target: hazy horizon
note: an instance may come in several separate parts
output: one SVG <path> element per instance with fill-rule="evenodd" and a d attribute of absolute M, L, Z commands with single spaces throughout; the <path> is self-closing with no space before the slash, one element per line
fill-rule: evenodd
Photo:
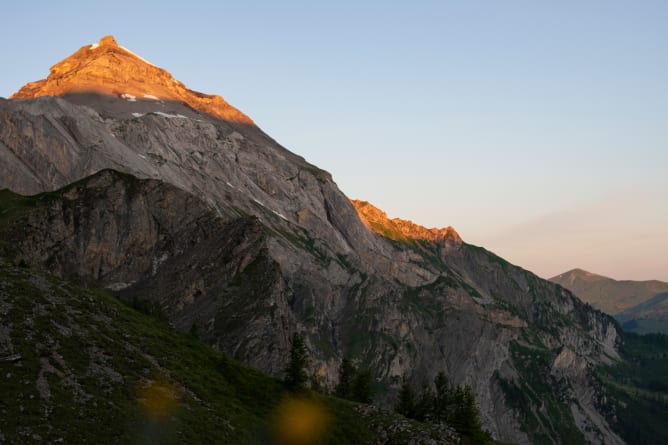
<path fill-rule="evenodd" d="M 111 33 L 120 44 L 168 71 L 192 89 L 220 95 L 247 114 L 282 145 L 329 172 L 348 197 L 367 200 L 388 213 L 430 227 L 453 226 L 466 242 L 481 246 L 547 279 L 576 267 L 617 279 L 668 281 L 668 84 L 668 3 L 656 1 L 624 2 L 560 2 L 551 6 L 523 0 L 499 3 L 445 2 L 393 5 L 377 2 L 321 5 L 297 2 L 245 4 L 195 1 L 178 7 L 160 2 L 117 2 L 113 5 L 66 1 L 4 4 L 5 24 L 0 31 L 6 68 L 0 76 L 0 96 L 7 97 L 26 83 L 47 77 L 49 67 L 83 46 Z"/>

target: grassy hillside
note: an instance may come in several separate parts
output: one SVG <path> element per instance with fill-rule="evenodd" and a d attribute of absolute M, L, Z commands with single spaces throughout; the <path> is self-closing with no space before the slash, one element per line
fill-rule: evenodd
<path fill-rule="evenodd" d="M 99 290 L 84 289 L 23 265 L 19 266 L 0 259 L 0 443 L 27 443 L 32 442 L 92 444 L 142 444 L 146 443 L 177 444 L 305 444 L 309 443 L 354 444 L 377 443 L 379 431 L 383 431 L 388 443 L 407 443 L 411 438 L 422 444 L 436 438 L 438 443 L 451 443 L 455 434 L 446 428 L 421 424 L 394 414 L 313 393 L 300 398 L 289 396 L 281 382 L 256 372 L 215 351 L 194 337 L 176 332 L 166 324 L 123 304 L 111 295 Z M 312 426 L 303 426 L 303 418 L 313 419 Z M 319 436 L 318 440 L 299 440 L 313 435 Z"/>

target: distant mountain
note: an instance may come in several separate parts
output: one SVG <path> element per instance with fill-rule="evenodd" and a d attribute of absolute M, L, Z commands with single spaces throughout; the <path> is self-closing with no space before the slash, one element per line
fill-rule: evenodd
<path fill-rule="evenodd" d="M 653 297 L 648 300 L 625 311 L 615 315 L 615 317 L 622 325 L 625 330 L 641 334 L 655 332 L 668 334 L 668 292 L 664 292 Z"/>
<path fill-rule="evenodd" d="M 632 414 L 659 411 L 656 395 L 626 384 L 625 338 L 612 318 L 584 304 L 570 292 L 461 239 L 453 228 L 427 229 L 404 219 L 389 219 L 384 212 L 363 201 L 352 201 L 339 190 L 330 174 L 277 144 L 246 116 L 221 98 L 191 91 L 166 73 L 106 37 L 54 65 L 46 79 L 28 84 L 9 100 L 0 99 L 0 187 L 12 190 L 0 193 L 0 254 L 8 264 L 25 265 L 36 271 L 47 270 L 65 283 L 104 287 L 129 304 L 146 308 L 180 331 L 194 332 L 213 347 L 258 370 L 277 377 L 282 376 L 292 332 L 302 332 L 312 360 L 309 372 L 319 375 L 330 389 L 337 381 L 339 364 L 345 356 L 372 372 L 377 404 L 391 407 L 404 377 L 416 385 L 443 370 L 454 385 L 470 384 L 480 408 L 482 422 L 494 437 L 519 443 L 621 444 L 639 437 L 622 422 Z M 85 376 L 97 375 L 104 361 L 89 361 L 94 345 L 71 358 Z M 619 401 L 630 395 L 644 402 L 643 408 L 628 414 Z M 0 419 L 22 416 L 20 406 L 6 404 L 2 398 Z M 73 317 L 53 320 L 66 331 L 88 322 Z M 8 322 L 40 326 L 51 321 L 15 315 Z M 67 387 L 67 373 L 48 372 L 58 385 Z M 668 436 L 650 425 L 643 430 L 666 443 Z M 5 335 L 5 306 L 0 305 L 0 345 Z M 250 425 L 232 424 L 240 438 L 247 437 Z M 217 391 L 217 380 L 205 378 L 204 391 Z M 29 367 L 38 380 L 42 361 L 32 360 Z M 178 363 L 183 348 L 175 346 L 171 359 Z M 38 279 L 35 285 L 48 295 L 51 290 Z M 610 377 L 599 378 L 598 371 L 608 366 Z M 18 285 L 10 290 L 12 300 L 22 291 Z M 113 378 L 110 387 L 128 394 Z M 185 421 L 202 421 L 196 413 Z M 142 334 L 129 330 L 128 339 Z M 34 309 L 38 315 L 51 307 Z M 117 337 L 107 334 L 100 342 Z"/>
<path fill-rule="evenodd" d="M 648 300 L 661 292 L 668 292 L 668 283 L 655 280 L 647 281 L 616 280 L 611 278 L 599 275 L 580 269 L 574 269 L 548 279 L 551 281 L 561 285 L 572 292 L 584 301 L 601 310 L 611 315 L 618 314 Z"/>

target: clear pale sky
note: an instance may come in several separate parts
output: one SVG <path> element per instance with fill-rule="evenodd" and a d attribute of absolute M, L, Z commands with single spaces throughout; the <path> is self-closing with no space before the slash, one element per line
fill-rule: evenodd
<path fill-rule="evenodd" d="M 7 97 L 28 81 L 45 78 L 49 67 L 81 47 L 112 33 L 119 43 L 165 69 L 193 89 L 222 96 L 249 115 L 277 141 L 330 173 L 348 197 L 368 200 L 389 213 L 428 226 L 454 226 L 465 241 L 482 246 L 546 278 L 576 267 L 620 279 L 668 279 L 668 1 L 602 1 L 476 1 L 356 2 L 224 1 L 152 2 L 136 1 L 14 1 L 2 3 L 0 96 Z"/>

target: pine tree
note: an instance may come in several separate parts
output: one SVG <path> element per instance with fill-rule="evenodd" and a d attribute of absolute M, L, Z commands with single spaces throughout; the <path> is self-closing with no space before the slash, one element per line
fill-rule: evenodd
<path fill-rule="evenodd" d="M 353 392 L 353 386 L 356 370 L 351 360 L 344 357 L 339 368 L 338 375 L 339 381 L 335 388 L 335 395 L 341 398 L 351 399 Z"/>
<path fill-rule="evenodd" d="M 371 388 L 372 376 L 371 372 L 367 369 L 361 369 L 356 373 L 353 384 L 352 391 L 352 400 L 362 403 L 367 403 L 367 404 L 372 402 L 372 393 Z"/>
<path fill-rule="evenodd" d="M 308 367 L 310 360 L 309 361 L 308 351 L 303 336 L 299 333 L 294 333 L 291 340 L 291 344 L 288 361 L 287 361 L 285 369 L 285 383 L 290 391 L 296 391 L 303 390 L 309 378 L 306 368 Z"/>
<path fill-rule="evenodd" d="M 435 422 L 446 422 L 448 418 L 450 405 L 453 394 L 449 380 L 444 372 L 440 371 L 437 375 L 434 380 L 435 393 L 433 407 L 433 416 Z"/>
<path fill-rule="evenodd" d="M 413 389 L 410 385 L 405 375 L 402 379 L 401 387 L 400 388 L 398 397 L 398 401 L 395 407 L 395 411 L 405 416 L 410 418 L 414 417 L 415 411 L 415 395 Z"/>
<path fill-rule="evenodd" d="M 471 385 L 465 385 L 463 389 L 463 416 L 464 424 L 461 432 L 474 438 L 482 440 L 487 438 L 488 434 L 487 432 L 483 430 L 479 411 Z"/>
<path fill-rule="evenodd" d="M 458 386 L 454 392 L 451 416 L 449 423 L 454 427 L 456 431 L 472 440 L 476 443 L 485 443 L 491 440 L 491 435 L 487 431 L 483 429 L 479 411 L 472 388 L 468 384 L 463 387 Z"/>
<path fill-rule="evenodd" d="M 429 420 L 433 417 L 434 395 L 427 381 L 425 379 L 422 383 L 421 393 L 415 405 L 414 414 L 414 419 L 421 421 L 425 421 Z"/>
<path fill-rule="evenodd" d="M 449 406 L 449 411 L 448 422 L 457 432 L 463 433 L 465 428 L 466 420 L 466 415 L 464 403 L 464 392 L 462 386 L 457 386 L 453 393 Z"/>

